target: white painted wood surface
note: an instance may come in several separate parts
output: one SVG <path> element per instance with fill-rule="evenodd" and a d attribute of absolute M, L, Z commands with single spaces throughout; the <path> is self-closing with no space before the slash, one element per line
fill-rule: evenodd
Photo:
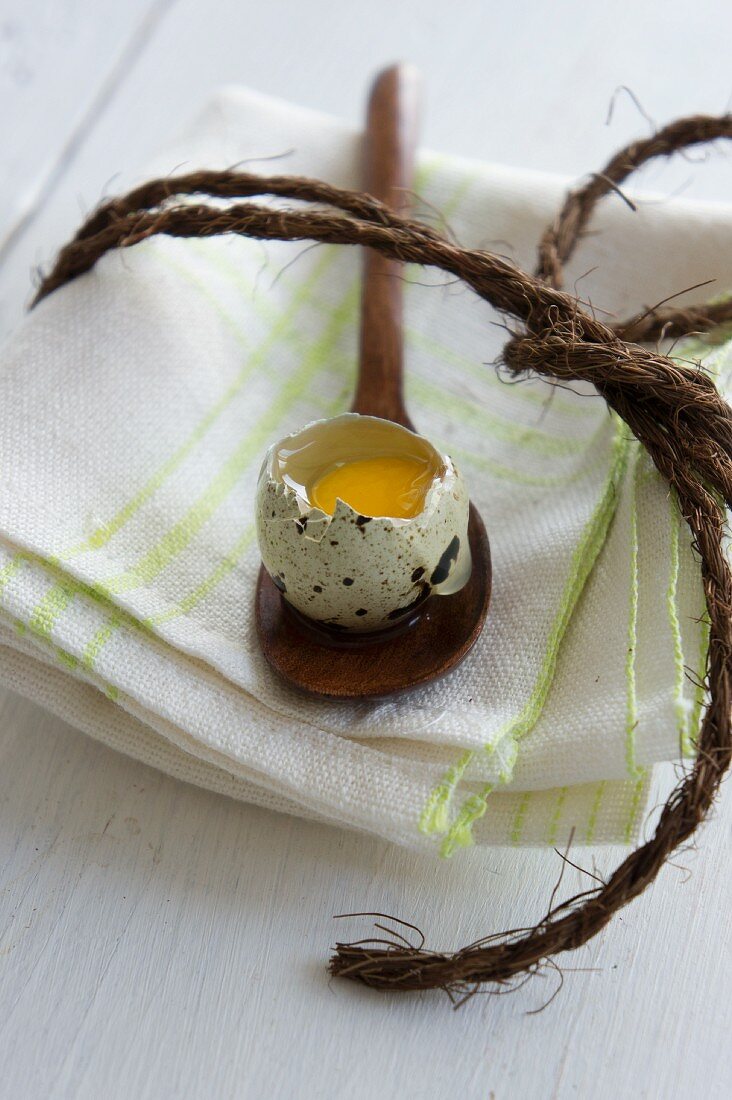
<path fill-rule="evenodd" d="M 336 934 L 365 934 L 365 921 L 332 923 L 330 914 L 368 907 L 416 919 L 435 945 L 448 946 L 540 916 L 559 869 L 551 853 L 502 851 L 437 865 L 373 840 L 255 810 L 180 784 L 104 749 L 27 702 L 5 694 L 0 706 L 0 1095 L 14 1098 L 423 1097 L 724 1097 L 732 1091 L 728 1012 L 732 982 L 729 791 L 694 852 L 687 852 L 593 944 L 565 961 L 592 972 L 567 972 L 562 993 L 541 1015 L 527 1015 L 552 993 L 554 978 L 534 981 L 512 996 L 477 998 L 456 1014 L 441 996 L 387 998 L 327 977 L 323 965 Z M 372 0 L 353 3 L 232 0 L 128 0 L 117 4 L 88 0 L 0 0 L 0 328 L 17 325 L 33 265 L 45 261 L 106 187 L 116 188 L 222 82 L 235 81 L 356 119 L 370 71 L 399 55 L 416 60 L 429 78 L 425 141 L 436 148 L 571 173 L 585 172 L 644 125 L 627 99 L 620 99 L 609 131 L 603 123 L 613 89 L 629 83 L 654 117 L 726 108 L 732 89 L 728 62 L 732 9 L 716 0 L 545 4 Z M 647 175 L 669 191 L 693 179 L 691 194 L 730 199 L 729 153 L 702 167 L 685 163 Z M 593 853 L 600 870 L 610 869 L 621 854 L 607 849 Z M 574 872 L 564 880 L 569 892 L 580 883 Z"/>

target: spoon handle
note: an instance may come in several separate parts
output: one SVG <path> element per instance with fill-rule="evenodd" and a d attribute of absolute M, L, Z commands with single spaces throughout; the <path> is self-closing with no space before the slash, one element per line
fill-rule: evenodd
<path fill-rule="evenodd" d="M 358 382 L 352 411 L 388 419 L 412 428 L 404 403 L 403 388 L 403 338 L 402 327 L 403 297 L 402 264 L 371 249 L 364 249 Z M 418 127 L 419 80 L 417 70 L 411 65 L 397 64 L 382 71 L 375 79 L 368 102 L 364 150 L 364 189 L 400 214 L 409 212 Z"/>

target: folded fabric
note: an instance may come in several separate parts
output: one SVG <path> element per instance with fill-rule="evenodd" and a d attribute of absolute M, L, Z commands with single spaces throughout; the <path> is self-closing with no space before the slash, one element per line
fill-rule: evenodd
<path fill-rule="evenodd" d="M 629 432 L 590 391 L 553 389 L 539 379 L 508 385 L 493 368 L 506 334 L 485 302 L 434 272 L 407 272 L 407 401 L 417 427 L 457 461 L 490 533 L 494 567 L 493 597 L 485 632 L 466 662 L 447 679 L 394 699 L 358 704 L 321 701 L 288 689 L 268 668 L 257 646 L 252 597 L 258 565 L 252 508 L 258 470 L 267 444 L 309 421 L 346 410 L 354 384 L 360 264 L 355 250 L 221 238 L 198 242 L 160 238 L 105 256 L 93 270 L 47 298 L 29 315 L 0 358 L 0 680 L 113 747 L 189 781 L 251 802 L 448 853 L 467 843 L 560 843 L 573 831 L 576 842 L 634 840 L 644 815 L 651 765 L 692 752 L 702 701 L 698 680 L 706 658 L 702 590 L 689 536 L 666 486 Z M 640 204 L 637 214 L 611 199 L 577 263 L 578 291 L 610 311 L 629 312 L 709 276 L 731 283 L 732 215 L 728 207 L 678 202 Z M 241 163 L 358 186 L 359 134 L 329 118 L 233 88 L 218 95 L 192 127 L 144 175 Z M 446 224 L 463 244 L 503 251 L 530 267 L 536 242 L 562 199 L 566 180 L 425 154 L 419 158 L 417 214 Z M 722 380 L 732 362 L 730 345 L 694 347 Z"/>

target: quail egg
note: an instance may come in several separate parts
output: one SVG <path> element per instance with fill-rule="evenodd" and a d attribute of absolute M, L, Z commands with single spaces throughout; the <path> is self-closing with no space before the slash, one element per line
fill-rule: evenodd
<path fill-rule="evenodd" d="M 440 454 L 427 439 L 399 425 L 374 417 L 350 413 L 312 423 L 274 444 L 267 453 L 259 477 L 256 502 L 257 533 L 263 564 L 285 600 L 311 621 L 337 633 L 369 633 L 402 624 L 431 596 L 452 594 L 464 586 L 470 577 L 471 559 L 468 538 L 469 498 L 463 479 L 450 457 Z"/>

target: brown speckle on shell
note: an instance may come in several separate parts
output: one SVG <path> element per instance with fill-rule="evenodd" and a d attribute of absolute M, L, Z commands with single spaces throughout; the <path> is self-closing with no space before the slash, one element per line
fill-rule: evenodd
<path fill-rule="evenodd" d="M 416 598 L 406 605 L 402 607 L 394 609 L 388 614 L 388 618 L 392 620 L 400 618 L 419 607 L 429 596 L 431 592 L 431 588 L 429 584 L 423 581 L 421 584 L 420 591 Z"/>
<path fill-rule="evenodd" d="M 441 584 L 448 577 L 452 567 L 458 556 L 460 545 L 460 539 L 456 534 L 453 538 L 443 553 L 430 578 L 430 583 L 433 585 Z"/>

